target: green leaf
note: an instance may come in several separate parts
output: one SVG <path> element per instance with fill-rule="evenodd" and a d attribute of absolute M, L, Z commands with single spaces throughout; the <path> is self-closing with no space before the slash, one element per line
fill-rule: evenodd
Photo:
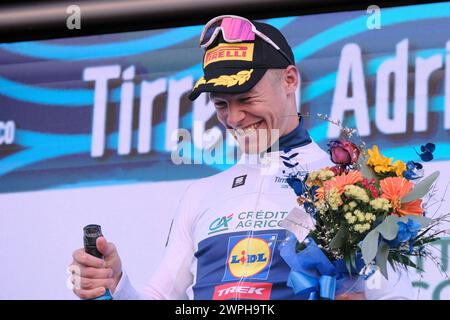
<path fill-rule="evenodd" d="M 380 271 L 385 278 L 388 279 L 387 266 L 387 262 L 390 250 L 389 246 L 386 242 L 382 241 L 380 243 L 376 257 L 376 263 L 377 265 L 380 269 Z"/>
<path fill-rule="evenodd" d="M 342 247 L 345 243 L 347 238 L 348 230 L 347 228 L 341 225 L 338 232 L 337 233 L 330 242 L 329 246 L 333 249 L 338 249 Z"/>
<path fill-rule="evenodd" d="M 363 240 L 361 246 L 361 250 L 363 259 L 366 265 L 371 263 L 374 259 L 376 256 L 378 248 L 378 241 L 380 233 L 377 229 L 373 229 L 375 230 L 370 231 L 367 235 Z"/>
<path fill-rule="evenodd" d="M 432 185 L 439 176 L 440 172 L 436 171 L 415 185 L 411 191 L 404 197 L 401 199 L 401 203 L 404 203 L 416 200 L 421 198 L 425 196 L 429 191 Z"/>
<path fill-rule="evenodd" d="M 375 228 L 386 240 L 391 240 L 395 239 L 398 233 L 398 229 L 399 227 L 398 225 L 399 217 L 392 215 L 390 215 L 379 225 Z"/>
<path fill-rule="evenodd" d="M 433 242 L 438 242 L 436 241 L 442 240 L 440 238 L 431 237 L 427 238 L 421 239 L 415 242 L 414 244 L 415 248 L 417 246 L 421 246 L 427 244 L 433 244 Z"/>
<path fill-rule="evenodd" d="M 351 270 L 352 271 L 350 258 L 349 256 L 345 256 L 344 258 L 346 266 L 346 268 L 348 272 L 349 276 L 350 275 L 352 274 Z"/>
<path fill-rule="evenodd" d="M 398 253 L 394 255 L 392 255 L 392 260 L 393 260 L 401 264 L 401 265 L 408 266 L 412 267 L 420 271 L 423 271 L 413 262 L 412 262 L 408 256 Z"/>
<path fill-rule="evenodd" d="M 396 254 L 393 254 L 389 255 L 389 256 L 388 260 L 394 272 L 396 272 L 396 266 L 395 262 L 396 260 L 392 257 Z"/>
<path fill-rule="evenodd" d="M 350 255 L 351 268 L 352 266 L 355 270 L 356 268 L 356 253 L 354 252 L 353 251 Z"/>
<path fill-rule="evenodd" d="M 379 179 L 379 178 L 371 167 L 367 165 L 368 157 L 366 157 L 361 154 L 358 160 L 359 168 L 362 175 L 362 176 L 366 178 L 370 181 L 372 178 L 376 180 L 377 182 Z"/>

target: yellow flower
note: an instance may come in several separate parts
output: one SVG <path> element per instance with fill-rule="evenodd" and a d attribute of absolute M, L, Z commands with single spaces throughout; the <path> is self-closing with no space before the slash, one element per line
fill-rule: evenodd
<path fill-rule="evenodd" d="M 393 165 L 393 171 L 395 171 L 397 176 L 399 177 L 403 177 L 403 173 L 406 169 L 406 165 L 403 161 L 399 160 L 397 160 Z"/>
<path fill-rule="evenodd" d="M 316 208 L 321 214 L 325 214 L 327 212 L 328 206 L 325 201 L 326 200 L 318 200 L 320 201 L 316 201 L 314 204 Z"/>
<path fill-rule="evenodd" d="M 374 145 L 372 150 L 368 149 L 369 157 L 367 163 L 370 167 L 371 165 L 377 173 L 383 173 L 390 172 L 392 168 L 391 167 L 391 163 L 393 159 L 394 158 L 388 158 L 382 155 L 379 151 L 378 146 Z"/>
<path fill-rule="evenodd" d="M 342 206 L 342 200 L 337 188 L 332 188 L 328 193 L 326 196 L 326 200 L 332 210 L 336 211 L 341 204 Z"/>
<path fill-rule="evenodd" d="M 395 161 L 392 165 L 393 158 L 388 158 L 380 153 L 378 148 L 375 144 L 372 150 L 368 149 L 369 157 L 367 164 L 372 167 L 376 173 L 384 173 L 395 172 L 398 177 L 402 177 L 403 173 L 406 169 L 406 165 L 403 161 L 399 160 Z"/>
<path fill-rule="evenodd" d="M 333 171 L 327 169 L 323 169 L 319 171 L 318 178 L 323 181 L 329 180 L 330 179 L 334 177 L 335 175 Z"/>
<path fill-rule="evenodd" d="M 310 173 L 306 182 L 308 186 L 316 186 L 323 187 L 323 183 L 328 180 L 329 180 L 335 176 L 335 175 L 332 171 L 327 168 L 323 169 L 322 169 L 315 171 L 313 171 Z"/>

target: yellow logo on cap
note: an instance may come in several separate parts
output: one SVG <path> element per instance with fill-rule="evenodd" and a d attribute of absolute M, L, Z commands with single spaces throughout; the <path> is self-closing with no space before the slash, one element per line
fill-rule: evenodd
<path fill-rule="evenodd" d="M 232 60 L 253 61 L 254 43 L 241 43 L 237 44 L 227 43 L 220 43 L 219 45 L 213 48 L 206 51 L 203 64 L 204 68 L 211 63 L 222 61 Z"/>
<path fill-rule="evenodd" d="M 214 86 L 222 85 L 223 86 L 229 87 L 237 85 L 242 85 L 249 80 L 253 71 L 253 69 L 249 69 L 251 70 L 243 70 L 237 73 L 238 74 L 226 75 L 222 75 L 217 78 L 213 78 L 207 81 L 203 77 L 198 80 L 195 85 L 193 90 L 195 90 L 198 86 L 206 84 L 214 84 Z"/>
<path fill-rule="evenodd" d="M 194 87 L 194 90 L 199 86 L 207 83 L 206 82 L 206 81 L 204 77 L 201 77 L 196 83 Z"/>
<path fill-rule="evenodd" d="M 233 276 L 237 278 L 242 277 L 250 277 L 262 271 L 268 264 L 271 259 L 271 250 L 267 242 L 261 238 L 245 238 L 237 243 L 232 249 L 227 262 L 229 270 Z"/>

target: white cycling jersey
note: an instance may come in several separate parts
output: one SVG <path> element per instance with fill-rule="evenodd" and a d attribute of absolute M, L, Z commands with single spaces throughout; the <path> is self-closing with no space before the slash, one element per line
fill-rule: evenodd
<path fill-rule="evenodd" d="M 255 156 L 243 155 L 238 163 L 229 169 L 216 175 L 198 180 L 189 186 L 181 200 L 174 221 L 164 256 L 150 282 L 143 292 L 137 292 L 130 283 L 128 276 L 124 273 L 113 295 L 113 299 L 200 299 L 204 300 L 245 299 L 299 299 L 286 284 L 290 270 L 280 255 L 279 246 L 286 236 L 286 231 L 279 226 L 280 221 L 297 205 L 296 196 L 292 189 L 286 182 L 286 168 L 280 156 L 285 155 L 283 151 L 269 152 L 269 160 L 265 161 Z M 368 299 L 411 299 L 413 293 L 411 283 L 406 273 L 394 273 L 391 269 L 389 281 L 383 278 L 376 289 L 366 287 L 365 294 Z M 298 153 L 292 160 L 299 163 L 301 170 L 310 171 L 333 165 L 329 159 L 329 155 L 308 137 L 305 142 L 289 151 L 290 155 Z"/>

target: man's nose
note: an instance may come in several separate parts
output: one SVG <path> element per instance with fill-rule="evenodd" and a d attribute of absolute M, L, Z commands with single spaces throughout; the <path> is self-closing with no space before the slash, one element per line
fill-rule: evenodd
<path fill-rule="evenodd" d="M 233 128 L 236 128 L 240 126 L 243 121 L 245 117 L 245 113 L 242 109 L 237 106 L 233 104 L 229 104 L 228 106 L 227 121 L 227 125 Z"/>

